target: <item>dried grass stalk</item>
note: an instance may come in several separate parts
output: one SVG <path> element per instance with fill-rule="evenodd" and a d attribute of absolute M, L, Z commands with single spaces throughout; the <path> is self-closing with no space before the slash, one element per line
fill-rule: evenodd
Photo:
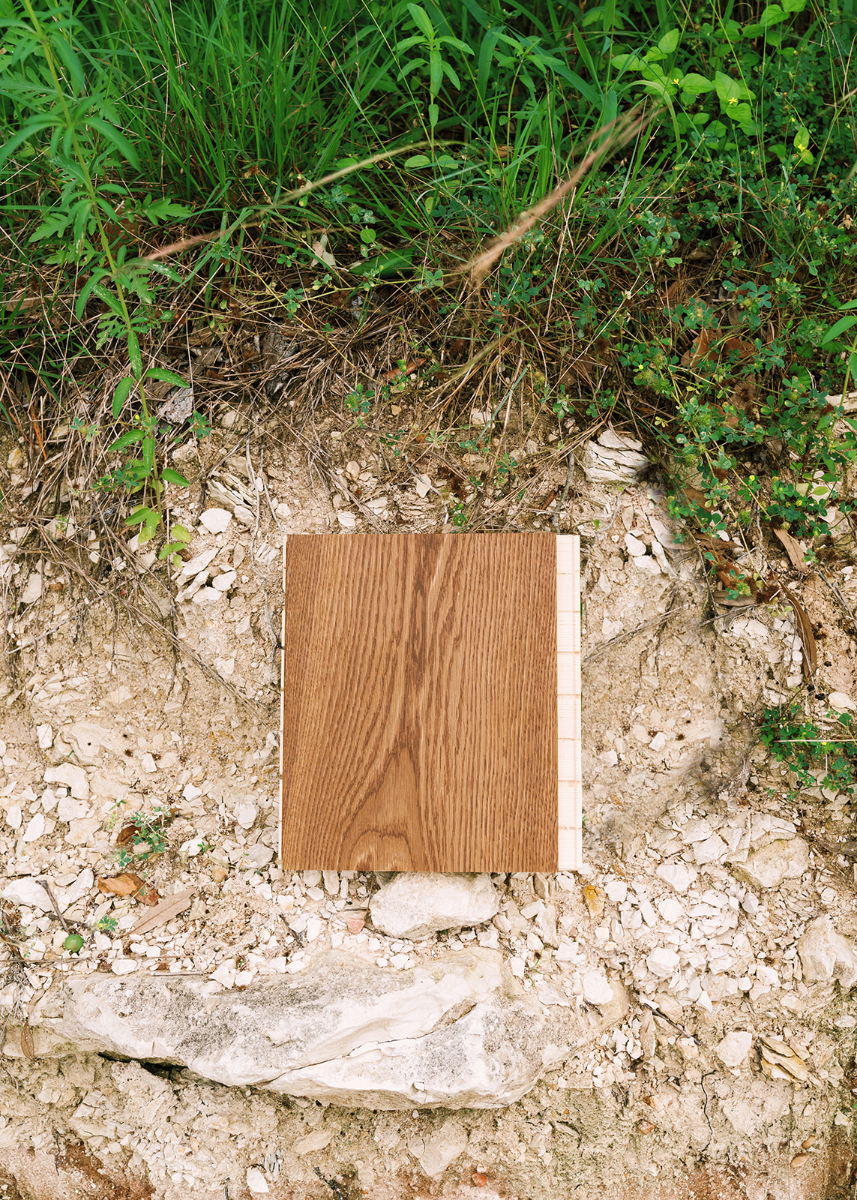
<path fill-rule="evenodd" d="M 652 119 L 652 113 L 636 117 L 637 109 L 597 132 L 595 136 L 601 139 L 596 147 L 588 153 L 568 179 L 557 187 L 535 206 L 520 216 L 517 222 L 461 269 L 469 273 L 469 282 L 472 292 L 478 291 L 490 269 L 508 248 L 515 243 L 563 200 L 598 163 L 610 153 L 632 141 Z"/>

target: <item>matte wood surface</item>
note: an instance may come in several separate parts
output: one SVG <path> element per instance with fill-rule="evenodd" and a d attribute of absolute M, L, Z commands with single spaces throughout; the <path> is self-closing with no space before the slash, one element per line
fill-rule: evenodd
<path fill-rule="evenodd" d="M 557 550 L 553 534 L 289 535 L 286 548 L 283 673 L 282 864 L 285 869 L 394 870 L 456 872 L 557 870 L 558 835 L 557 618 Z"/>

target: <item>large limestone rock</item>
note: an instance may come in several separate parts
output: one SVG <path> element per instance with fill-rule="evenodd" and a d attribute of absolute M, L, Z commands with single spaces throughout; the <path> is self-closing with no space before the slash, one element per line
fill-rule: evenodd
<path fill-rule="evenodd" d="M 321 1099 L 347 1107 L 402 1109 L 425 1106 L 492 1108 L 511 1104 L 531 1088 L 545 1070 L 563 1060 L 574 1047 L 598 1038 L 609 1022 L 622 1019 L 626 1006 L 614 1005 L 608 1017 L 545 1008 L 510 976 L 499 953 L 484 949 L 462 952 L 409 971 L 389 971 L 338 951 L 326 953 L 302 974 L 273 977 L 240 991 L 226 990 L 212 980 L 194 979 L 89 977 L 58 985 L 41 1003 L 33 1020 L 40 1054 L 47 1034 L 55 1038 L 53 1053 L 96 1051 L 185 1066 L 198 1075 L 229 1086 L 254 1085 L 287 1094 Z"/>
<path fill-rule="evenodd" d="M 809 850 L 806 842 L 801 837 L 774 841 L 748 855 L 746 861 L 733 867 L 733 875 L 757 887 L 767 889 L 778 887 L 787 879 L 800 878 L 809 868 Z"/>
<path fill-rule="evenodd" d="M 82 720 L 62 730 L 63 737 L 74 744 L 76 761 L 88 765 L 95 765 L 101 762 L 102 753 L 106 751 L 118 758 L 122 756 L 131 743 L 109 727 Z"/>
<path fill-rule="evenodd" d="M 392 937 L 419 939 L 442 930 L 478 925 L 491 920 L 499 910 L 499 896 L 489 876 L 406 872 L 398 875 L 375 894 L 370 902 L 370 915 L 375 927 Z"/>
<path fill-rule="evenodd" d="M 843 989 L 847 990 L 857 983 L 857 953 L 853 942 L 835 930 L 829 917 L 823 916 L 811 922 L 797 943 L 804 979 L 808 982 L 827 982 L 838 979 Z"/>

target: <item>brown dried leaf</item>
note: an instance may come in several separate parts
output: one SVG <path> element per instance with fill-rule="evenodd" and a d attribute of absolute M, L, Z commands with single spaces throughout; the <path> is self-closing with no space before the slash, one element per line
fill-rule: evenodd
<path fill-rule="evenodd" d="M 673 280 L 666 288 L 664 294 L 664 303 L 670 308 L 679 298 L 682 291 L 682 284 L 677 280 Z"/>
<path fill-rule="evenodd" d="M 734 353 L 739 353 L 741 361 L 743 361 L 754 356 L 756 349 L 754 343 L 733 337 L 727 339 L 724 345 L 724 349 L 727 354 Z"/>
<path fill-rule="evenodd" d="M 716 354 L 710 353 L 710 348 L 713 337 L 713 331 L 702 329 L 690 348 L 681 358 L 681 365 L 693 368 L 702 360 L 708 358 L 716 358 Z"/>
<path fill-rule="evenodd" d="M 787 1082 L 793 1084 L 796 1082 L 795 1077 L 787 1070 L 777 1064 L 771 1065 L 766 1059 L 762 1058 L 760 1063 L 762 1070 L 765 1075 L 773 1080 Z"/>
<path fill-rule="evenodd" d="M 741 380 L 736 384 L 728 401 L 748 416 L 753 414 L 756 394 L 756 384 L 752 377 L 748 377 Z"/>
<path fill-rule="evenodd" d="M 114 877 L 104 878 L 98 878 L 97 883 L 98 890 L 102 893 L 122 897 L 136 894 L 145 886 L 143 880 L 133 872 L 124 872 Z"/>
<path fill-rule="evenodd" d="M 403 379 L 423 366 L 428 360 L 425 358 L 409 358 L 406 363 L 404 370 L 397 366 L 396 367 L 381 374 L 380 378 L 383 383 L 388 383 Z"/>
<path fill-rule="evenodd" d="M 160 895 L 155 888 L 151 888 L 143 895 L 139 895 L 135 896 L 135 900 L 139 903 L 152 907 L 157 905 L 160 899 Z"/>
<path fill-rule="evenodd" d="M 582 889 L 582 895 L 590 915 L 594 919 L 598 919 L 603 914 L 605 906 L 605 893 L 595 885 L 587 884 Z"/>
<path fill-rule="evenodd" d="M 20 1040 L 22 1052 L 26 1058 L 31 1061 L 35 1061 L 34 1041 L 32 1031 L 28 1025 L 24 1025 L 21 1030 Z"/>
<path fill-rule="evenodd" d="M 817 668 L 817 648 L 811 622 L 807 613 L 803 606 L 791 592 L 782 584 L 782 592 L 786 595 L 794 610 L 798 626 L 798 631 L 801 638 L 804 673 L 807 680 L 811 680 Z"/>
<path fill-rule="evenodd" d="M 777 527 L 773 532 L 785 549 L 789 559 L 794 567 L 799 570 L 804 571 L 808 569 L 807 565 L 804 560 L 804 552 L 798 541 L 785 530 Z"/>
<path fill-rule="evenodd" d="M 768 1065 L 772 1070 L 772 1075 L 775 1068 L 779 1068 L 788 1073 L 792 1080 L 804 1083 L 809 1081 L 809 1071 L 804 1061 L 789 1044 L 775 1037 L 768 1035 L 760 1038 L 760 1051 L 762 1066 Z"/>
<path fill-rule="evenodd" d="M 138 826 L 134 823 L 130 823 L 122 828 L 119 833 L 116 840 L 116 845 L 122 846 L 130 842 L 134 836 L 138 831 Z"/>
<path fill-rule="evenodd" d="M 166 923 L 185 910 L 192 904 L 193 892 L 189 890 L 163 898 L 150 913 L 132 929 L 130 933 L 138 935 L 145 933 Z"/>

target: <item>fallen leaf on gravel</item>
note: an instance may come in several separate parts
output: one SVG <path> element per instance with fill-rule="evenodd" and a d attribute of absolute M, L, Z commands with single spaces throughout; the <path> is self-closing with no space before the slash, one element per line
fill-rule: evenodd
<path fill-rule="evenodd" d="M 148 915 L 131 930 L 132 934 L 143 934 L 167 922 L 185 910 L 192 904 L 193 892 L 189 890 L 163 898 Z"/>
<path fill-rule="evenodd" d="M 782 590 L 791 604 L 795 614 L 802 647 L 804 675 L 810 682 L 817 668 L 817 646 L 810 619 L 804 607 L 785 585 L 781 585 Z"/>
<path fill-rule="evenodd" d="M 587 884 L 582 889 L 582 896 L 592 919 L 597 919 L 603 914 L 605 905 L 605 894 L 601 889 L 594 885 Z"/>
<path fill-rule="evenodd" d="M 140 891 L 145 885 L 143 880 L 136 874 L 132 872 L 124 872 L 114 877 L 98 878 L 97 883 L 98 890 L 102 893 L 122 897 L 133 895 Z"/>
<path fill-rule="evenodd" d="M 782 544 L 793 566 L 799 570 L 804 571 L 808 569 L 804 557 L 804 551 L 797 540 L 789 534 L 786 530 L 777 528 L 773 530 L 774 534 Z"/>
<path fill-rule="evenodd" d="M 160 895 L 155 888 L 150 888 L 144 895 L 134 897 L 138 902 L 151 907 L 157 905 L 160 899 Z"/>
<path fill-rule="evenodd" d="M 22 1052 L 27 1059 L 31 1061 L 35 1060 L 34 1041 L 32 1031 L 28 1025 L 24 1025 L 21 1030 L 20 1042 Z"/>

